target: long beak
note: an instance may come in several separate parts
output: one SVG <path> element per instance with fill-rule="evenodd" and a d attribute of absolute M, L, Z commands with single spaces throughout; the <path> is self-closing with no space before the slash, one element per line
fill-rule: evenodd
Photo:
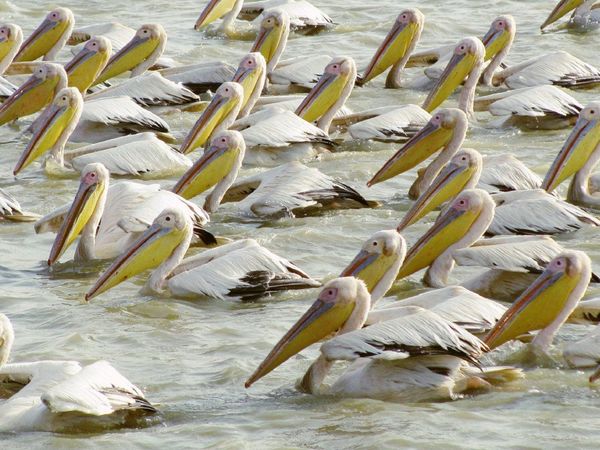
<path fill-rule="evenodd" d="M 580 170 L 595 150 L 600 142 L 600 120 L 591 121 L 580 118 L 555 159 L 546 175 L 542 184 L 542 189 L 551 192 L 565 180 L 575 173 Z"/>
<path fill-rule="evenodd" d="M 231 109 L 233 106 L 233 101 L 216 93 L 211 102 L 202 114 L 186 137 L 180 149 L 180 153 L 187 154 L 195 149 L 204 145 L 209 139 L 214 130 Z"/>
<path fill-rule="evenodd" d="M 327 73 L 322 75 L 318 82 L 307 95 L 298 107 L 295 112 L 300 117 L 309 122 L 313 122 L 320 118 L 339 98 L 347 81 L 345 77 Z"/>
<path fill-rule="evenodd" d="M 490 29 L 486 34 L 482 40 L 483 43 L 486 49 L 486 53 L 484 58 L 485 62 L 491 59 L 503 49 L 508 41 L 510 34 L 505 30 L 498 30 Z"/>
<path fill-rule="evenodd" d="M 159 43 L 159 39 L 146 38 L 142 38 L 138 36 L 134 36 L 129 43 L 120 49 L 117 53 L 112 56 L 99 76 L 95 81 L 95 85 L 101 83 L 119 75 L 132 69 L 138 65 L 148 57 L 156 48 Z"/>
<path fill-rule="evenodd" d="M 558 20 L 574 9 L 581 5 L 583 2 L 583 0 L 561 0 L 555 7 L 552 11 L 548 17 L 540 27 L 541 31 L 542 30 Z"/>
<path fill-rule="evenodd" d="M 199 30 L 204 27 L 217 20 L 232 10 L 235 4 L 235 0 L 211 0 L 206 6 L 201 13 L 195 24 L 194 29 Z"/>
<path fill-rule="evenodd" d="M 407 253 L 404 263 L 399 272 L 397 279 L 400 279 L 410 275 L 430 265 L 450 246 L 461 239 L 479 216 L 479 212 L 471 211 L 461 211 L 451 208 L 439 217 L 433 225 L 410 249 Z"/>
<path fill-rule="evenodd" d="M 265 59 L 267 65 L 269 64 L 280 44 L 282 32 L 282 27 L 275 26 L 269 29 L 261 28 L 253 45 L 250 52 L 260 52 Z"/>
<path fill-rule="evenodd" d="M 239 148 L 218 148 L 212 145 L 204 153 L 201 158 L 194 163 L 179 180 L 171 191 L 187 199 L 190 199 L 213 187 L 223 179 L 232 169 L 239 151 Z"/>
<path fill-rule="evenodd" d="M 52 82 L 48 79 L 44 80 L 43 79 L 32 76 L 26 80 L 0 107 L 0 125 L 4 124 L 25 115 L 24 111 L 29 111 L 33 104 L 37 105 L 40 99 L 36 93 L 36 88 L 40 87 L 44 84 Z M 41 104 L 40 108 L 44 106 Z"/>
<path fill-rule="evenodd" d="M 86 294 L 84 298 L 88 301 L 109 289 L 134 276 L 146 270 L 155 268 L 171 255 L 176 248 L 180 245 L 186 234 L 185 230 L 163 228 L 157 224 L 153 224 L 122 254 L 117 258 L 101 276 Z"/>
<path fill-rule="evenodd" d="M 0 41 L 0 61 L 2 61 L 11 50 L 15 44 L 15 41 L 5 38 L 1 40 Z"/>
<path fill-rule="evenodd" d="M 404 57 L 410 46 L 418 31 L 418 26 L 416 23 L 402 24 L 396 22 L 380 46 L 370 62 L 362 77 L 362 83 L 365 83 L 375 78 Z"/>
<path fill-rule="evenodd" d="M 341 273 L 339 277 L 354 277 L 364 281 L 370 294 L 372 291 L 395 262 L 397 261 L 398 255 L 392 253 L 388 255 L 382 254 L 370 253 L 362 249 L 354 259 Z"/>
<path fill-rule="evenodd" d="M 571 276 L 564 272 L 552 272 L 547 269 L 539 276 L 521 296 L 517 299 L 485 337 L 484 341 L 491 350 L 517 337 L 530 331 L 542 329 L 552 323 L 563 309 L 569 297 L 570 292 L 576 287 L 582 274 Z"/>
<path fill-rule="evenodd" d="M 83 94 L 92 84 L 101 70 L 105 68 L 109 57 L 108 53 L 98 52 L 84 48 L 64 66 L 68 76 L 68 86 L 75 87 Z"/>
<path fill-rule="evenodd" d="M 244 97 L 242 105 L 242 109 L 243 109 L 256 87 L 257 82 L 262 74 L 262 70 L 255 70 L 239 67 L 231 81 L 236 82 L 242 85 L 244 93 Z"/>
<path fill-rule="evenodd" d="M 423 107 L 426 111 L 431 112 L 441 105 L 465 79 L 474 67 L 476 60 L 475 56 L 467 53 L 463 55 L 454 54 L 450 60 L 444 71 L 425 101 Z"/>
<path fill-rule="evenodd" d="M 81 232 L 97 208 L 98 202 L 103 193 L 105 188 L 103 184 L 88 185 L 80 182 L 80 186 L 73 202 L 58 232 L 54 242 L 47 262 L 49 266 L 53 265 L 73 242 Z"/>
<path fill-rule="evenodd" d="M 458 195 L 464 188 L 478 169 L 475 167 L 461 166 L 451 163 L 446 165 L 429 187 L 420 196 L 406 214 L 400 223 L 397 228 L 399 232 L 417 221 L 442 204 Z"/>
<path fill-rule="evenodd" d="M 53 147 L 58 139 L 62 134 L 65 128 L 68 126 L 73 115 L 73 108 L 67 107 L 60 107 L 54 104 L 50 104 L 44 111 L 37 120 L 39 124 L 39 129 L 32 137 L 17 163 L 12 174 L 17 175 L 22 169 L 26 167 L 48 150 Z"/>
<path fill-rule="evenodd" d="M 436 125 L 429 122 L 416 134 L 407 141 L 404 146 L 397 151 L 367 183 L 369 187 L 386 180 L 411 169 L 428 158 L 434 153 L 448 143 L 452 137 L 453 130 Z"/>
<path fill-rule="evenodd" d="M 56 43 L 65 30 L 68 25 L 67 21 L 54 22 L 47 19 L 45 19 L 40 25 L 22 45 L 19 51 L 15 57 L 14 61 L 18 62 L 25 61 L 33 61 L 46 54 Z"/>
<path fill-rule="evenodd" d="M 245 387 L 247 388 L 290 358 L 312 344 L 319 341 L 340 329 L 349 318 L 355 306 L 354 303 L 342 304 L 317 300 L 309 309 L 292 327 L 275 346 L 269 354 L 252 375 L 245 383 Z"/>

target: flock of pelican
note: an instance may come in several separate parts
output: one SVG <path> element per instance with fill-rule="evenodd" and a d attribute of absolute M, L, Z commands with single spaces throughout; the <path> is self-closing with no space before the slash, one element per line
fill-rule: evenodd
<path fill-rule="evenodd" d="M 583 105 L 574 97 L 579 89 L 600 86 L 600 69 L 566 52 L 555 52 L 511 66 L 505 61 L 518 34 L 516 21 L 509 15 L 499 15 L 479 37 L 463 37 L 454 46 L 423 50 L 417 48 L 427 19 L 418 9 L 403 9 L 363 70 L 348 56 L 314 55 L 284 59 L 289 33 L 313 34 L 335 27 L 331 18 L 304 0 L 209 0 L 193 28 L 232 39 L 255 34 L 255 40 L 237 66 L 220 60 L 179 67 L 163 55 L 168 35 L 160 24 L 146 24 L 135 30 L 115 22 L 76 28 L 74 15 L 66 8 L 53 9 L 26 39 L 17 24 L 0 25 L 0 124 L 27 123 L 28 142 L 12 169 L 16 179 L 25 171 L 80 179 L 72 202 L 42 217 L 23 210 L 16 199 L 0 189 L 0 218 L 7 221 L 35 222 L 35 231 L 56 233 L 46 264 L 55 267 L 75 243 L 75 261 L 112 260 L 84 296 L 89 302 L 133 278 L 146 277 L 143 292 L 153 296 L 252 300 L 290 289 L 320 289 L 315 302 L 291 327 L 244 383 L 249 387 L 310 345 L 322 341 L 318 357 L 296 385 L 304 393 L 404 401 L 445 400 L 489 390 L 527 375 L 517 366 L 486 366 L 481 358 L 509 341 L 520 340 L 544 355 L 563 323 L 594 324 L 600 315 L 600 302 L 582 299 L 590 283 L 599 281 L 585 252 L 561 247 L 551 236 L 600 225 L 592 209 L 600 209 L 600 184 L 593 172 L 600 159 L 600 101 Z M 235 203 L 235 214 L 258 221 L 317 214 L 325 210 L 381 207 L 380 201 L 368 198 L 368 188 L 420 167 L 407 196 L 415 201 L 395 228 L 382 230 L 369 237 L 335 279 L 321 281 L 253 239 L 232 240 L 209 231 L 210 216 L 225 203 Z M 152 414 L 157 411 L 137 388 L 104 360 L 84 367 L 73 361 L 8 362 L 15 334 L 8 318 L 0 313 L 0 383 L 10 386 L 8 398 L 0 404 L 0 431 L 59 429 L 60 414 L 69 413 L 85 417 Z M 511 154 L 488 156 L 467 147 L 469 127 L 488 112 L 493 126 L 532 129 L 572 128 L 543 179 Z M 362 191 L 305 164 L 349 141 L 382 141 L 400 148 L 374 172 Z M 424 104 L 392 105 L 354 113 L 344 104 L 356 88 L 379 89 L 372 81 L 386 73 L 385 88 L 429 90 Z M 600 26 L 600 3 L 588 0 L 561 0 L 540 28 L 591 30 Z M 564 352 L 565 366 L 597 368 L 590 381 L 600 378 L 600 334 L 596 330 L 582 341 L 570 343 Z M 377 305 L 396 282 L 424 270 L 423 284 L 432 289 L 411 298 Z M 174 109 L 198 116 L 196 122 L 182 139 L 174 137 L 162 115 Z M 449 281 L 455 265 L 486 268 L 480 275 L 455 285 Z M 401 232 L 423 219 L 432 224 L 417 241 L 408 245 Z M 117 177 L 179 177 L 174 186 L 113 179 Z M 330 386 L 324 382 L 335 361 L 346 361 L 347 368 Z M 238 178 L 242 166 L 268 167 L 254 175 Z M 58 61 L 65 45 L 71 45 L 71 59 Z M 570 184 L 564 201 L 556 191 L 567 180 Z M 407 69 L 419 71 L 417 79 L 404 80 Z M 552 25 L 571 12 L 567 25 Z M 481 85 L 488 95 L 476 96 Z"/>

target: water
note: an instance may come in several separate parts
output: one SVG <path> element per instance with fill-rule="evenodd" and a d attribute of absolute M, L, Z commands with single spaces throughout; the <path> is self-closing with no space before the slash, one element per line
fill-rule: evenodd
<path fill-rule="evenodd" d="M 242 384 L 279 338 L 316 297 L 316 291 L 286 293 L 268 301 L 246 304 L 211 301 L 190 302 L 139 295 L 143 277 L 124 283 L 87 305 L 82 302 L 83 295 L 102 269 L 102 263 L 77 267 L 68 262 L 49 272 L 44 263 L 54 236 L 34 234 L 31 224 L 2 224 L 0 246 L 1 310 L 11 318 L 17 335 L 12 361 L 32 361 L 42 359 L 73 359 L 86 363 L 105 358 L 142 389 L 163 413 L 163 423 L 148 428 L 93 434 L 22 433 L 1 436 L 1 448 L 154 448 L 159 446 L 173 448 L 395 448 L 403 446 L 425 448 L 482 448 L 597 447 L 600 390 L 589 386 L 584 372 L 545 368 L 529 369 L 525 380 L 489 394 L 452 402 L 432 404 L 396 404 L 377 401 L 318 398 L 297 393 L 292 387 L 317 352 L 314 348 L 291 360 L 246 391 Z M 292 35 L 284 57 L 321 52 L 333 55 L 352 55 L 363 68 L 402 7 L 419 7 L 427 18 L 419 50 L 455 42 L 467 35 L 482 36 L 495 16 L 506 12 L 515 16 L 519 28 L 510 61 L 516 62 L 561 48 L 597 66 L 600 34 L 539 34 L 538 27 L 555 3 L 541 0 L 515 1 L 502 0 L 408 1 L 314 0 L 339 24 L 333 32 L 310 37 Z M 286 219 L 265 224 L 241 223 L 231 216 L 233 209 L 227 204 L 212 217 L 211 231 L 234 238 L 253 237 L 272 250 L 291 259 L 315 277 L 327 279 L 336 276 L 373 232 L 394 226 L 410 204 L 407 195 L 414 171 L 367 190 L 364 184 L 398 146 L 373 144 L 349 147 L 312 164 L 354 186 L 370 198 L 381 200 L 386 206 L 372 210 L 337 211 L 320 217 Z M 117 20 L 133 27 L 159 21 L 170 35 L 166 54 L 183 64 L 219 58 L 235 64 L 249 48 L 249 42 L 205 38 L 191 28 L 204 2 L 200 0 L 84 1 L 65 0 L 59 4 L 73 9 L 78 25 Z M 72 200 L 77 188 L 76 179 L 48 179 L 38 165 L 14 180 L 10 172 L 27 141 L 23 139 L 0 145 L 0 186 L 17 196 L 24 208 L 43 214 Z M 546 171 L 569 131 L 523 133 L 515 130 L 490 130 L 484 126 L 489 117 L 484 113 L 469 132 L 466 145 L 486 154 L 513 152 L 540 175 Z M 426 92 L 382 89 L 383 77 L 366 88 L 355 90 L 348 104 L 354 109 L 424 101 Z M 45 0 L 0 1 L 1 20 L 19 23 L 28 34 L 57 3 Z M 596 230 L 585 230 L 556 238 L 567 247 L 587 250 L 598 269 L 600 261 Z M 164 116 L 176 135 L 183 136 L 197 118 L 195 113 L 176 113 Z M 407 296 L 421 288 L 417 275 L 395 286 L 387 300 Z M 405 232 L 408 243 L 414 242 L 431 224 L 431 217 Z M 570 326 L 561 331 L 556 345 L 584 334 L 588 329 Z M 12 140 L 19 131 L 7 126 L 0 128 L 0 142 Z M 571 93 L 584 104 L 598 94 L 598 90 Z M 509 346 L 494 357 L 493 362 L 501 362 L 517 348 Z M 451 280 L 465 279 L 473 270 L 458 269 Z M 159 180 L 168 185 L 175 180 Z"/>

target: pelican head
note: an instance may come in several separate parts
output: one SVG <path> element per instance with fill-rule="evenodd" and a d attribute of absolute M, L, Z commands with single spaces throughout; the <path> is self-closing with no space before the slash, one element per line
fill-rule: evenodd
<path fill-rule="evenodd" d="M 583 4 L 587 0 L 561 0 L 555 7 L 552 11 L 548 17 L 540 27 L 541 31 L 567 14 L 571 11 L 577 8 Z"/>
<path fill-rule="evenodd" d="M 542 184 L 542 189 L 551 192 L 555 189 L 565 180 L 580 170 L 594 152 L 600 145 L 600 102 L 592 102 L 585 107 L 580 113 L 574 128 L 568 137 L 545 177 Z"/>
<path fill-rule="evenodd" d="M 401 279 L 431 265 L 443 254 L 455 249 L 469 246 L 484 234 L 492 220 L 496 204 L 488 193 L 479 189 L 465 190 L 456 197 L 446 209 L 442 211 L 432 226 L 408 251 L 402 267 L 397 278 Z"/>
<path fill-rule="evenodd" d="M 18 25 L 12 24 L 4 24 L 0 26 L 0 74 L 3 74 L 6 69 L 11 63 L 16 55 L 23 41 L 23 34 L 21 29 Z"/>
<path fill-rule="evenodd" d="M 179 180 L 173 188 L 173 192 L 187 199 L 192 198 L 219 184 L 223 184 L 223 188 L 207 197 L 204 209 L 209 212 L 216 210 L 227 188 L 233 183 L 241 166 L 245 153 L 245 144 L 242 134 L 233 130 L 225 130 L 215 134 L 208 147 L 204 152 L 201 158 L 196 161 Z"/>
<path fill-rule="evenodd" d="M 353 277 L 345 277 L 331 280 L 324 286 L 317 299 L 308 310 L 290 329 L 275 346 L 258 368 L 248 379 L 245 384 L 247 388 L 303 349 L 333 334 L 340 334 L 360 328 L 365 322 L 370 306 L 370 296 L 364 282 Z"/>
<path fill-rule="evenodd" d="M 56 96 L 52 103 L 43 112 L 36 121 L 34 127 L 34 133 L 25 150 L 21 156 L 14 169 L 13 174 L 16 175 L 35 160 L 49 150 L 57 147 L 57 145 L 63 146 L 68 139 L 78 123 L 83 107 L 83 99 L 80 92 L 75 88 L 63 88 Z"/>
<path fill-rule="evenodd" d="M 53 60 L 56 55 L 65 44 L 69 37 L 73 28 L 75 21 L 72 11 L 66 8 L 56 8 L 47 14 L 44 20 L 22 45 L 15 58 L 17 62 L 28 61 L 33 61 L 43 56 L 45 60 Z"/>
<path fill-rule="evenodd" d="M 264 14 L 257 37 L 252 46 L 251 52 L 260 52 L 266 60 L 268 73 L 271 73 L 275 68 L 286 46 L 290 30 L 290 19 L 288 14 L 283 10 L 276 8 L 267 10 Z"/>
<path fill-rule="evenodd" d="M 480 71 L 486 51 L 481 41 L 475 37 L 468 37 L 461 40 L 455 48 L 452 56 L 442 74 L 425 101 L 423 107 L 426 111 L 431 112 L 440 106 L 466 78 L 471 76 L 475 71 Z M 477 73 L 475 78 L 479 79 L 479 73 Z"/>
<path fill-rule="evenodd" d="M 242 86 L 236 82 L 224 82 L 217 90 L 211 101 L 186 137 L 180 149 L 181 153 L 187 154 L 209 141 L 214 133 L 227 128 L 234 122 L 240 111 L 244 96 L 244 91 Z"/>
<path fill-rule="evenodd" d="M 385 295 L 393 283 L 405 257 L 406 251 L 406 243 L 404 239 L 397 231 L 393 230 L 388 230 L 378 231 L 364 243 L 361 250 L 347 267 L 340 274 L 341 277 L 348 277 L 353 276 L 363 281 L 372 297 L 372 304 Z"/>
<path fill-rule="evenodd" d="M 93 83 L 107 64 L 112 51 L 112 45 L 109 39 L 102 36 L 95 36 L 88 40 L 80 52 L 71 59 L 65 66 L 68 77 L 68 82 L 69 86 L 77 88 L 83 95 Z"/>
<path fill-rule="evenodd" d="M 38 65 L 31 76 L 4 102 L 0 108 L 0 125 L 35 113 L 52 101 L 55 96 L 59 91 L 67 86 L 67 76 L 64 68 L 60 65 L 52 63 L 44 63 Z"/>
<path fill-rule="evenodd" d="M 420 37 L 423 27 L 425 19 L 423 14 L 417 9 L 410 8 L 403 11 L 399 14 L 392 28 L 388 33 L 371 60 L 364 73 L 356 83 L 362 85 L 377 77 L 391 66 L 395 66 L 401 61 L 405 61 L 400 66 L 404 66 Z M 386 83 L 390 88 L 389 83 Z"/>
<path fill-rule="evenodd" d="M 247 116 L 260 96 L 265 85 L 266 79 L 266 63 L 262 54 L 257 52 L 252 52 L 243 57 L 233 78 L 232 81 L 239 83 L 243 87 L 244 93 L 244 97 L 242 103 L 242 108 L 238 116 L 239 118 Z"/>
<path fill-rule="evenodd" d="M 558 255 L 550 262 L 545 270 L 521 295 L 504 314 L 484 339 L 485 343 L 492 349 L 521 335 L 533 330 L 542 330 L 534 340 L 534 345 L 537 339 L 543 341 L 544 347 L 550 344 L 554 334 L 571 313 L 585 292 L 590 281 L 591 273 L 591 259 L 582 251 L 565 251 Z"/>
<path fill-rule="evenodd" d="M 87 301 L 128 279 L 146 270 L 157 267 L 165 260 L 176 258 L 176 264 L 180 262 L 188 248 L 193 234 L 193 226 L 191 218 L 180 208 L 168 208 L 161 212 L 154 220 L 152 224 L 134 243 L 109 266 L 84 297 Z"/>
<path fill-rule="evenodd" d="M 7 316 L 1 313 L 0 314 L 0 368 L 7 363 L 10 355 L 14 340 L 14 331 L 11 323 Z"/>
<path fill-rule="evenodd" d="M 487 61 L 493 58 L 504 49 L 508 46 L 512 44 L 516 31 L 516 23 L 513 17 L 509 15 L 501 15 L 493 21 L 490 28 L 482 40 L 484 46 L 486 51 L 484 60 Z"/>
<path fill-rule="evenodd" d="M 483 164 L 481 155 L 476 150 L 470 149 L 463 149 L 457 152 L 429 186 L 419 197 L 403 218 L 397 228 L 399 232 L 417 221 L 439 206 L 453 198 L 465 189 L 471 189 L 475 187 L 480 177 Z"/>
<path fill-rule="evenodd" d="M 466 115 L 463 111 L 453 108 L 439 109 L 421 130 L 409 139 L 401 149 L 397 151 L 367 183 L 369 187 L 412 169 L 439 150 L 447 146 L 455 138 L 455 133 L 460 133 L 463 140 L 468 126 L 468 120 Z"/>
<path fill-rule="evenodd" d="M 354 60 L 349 57 L 335 57 L 331 61 L 325 68 L 324 72 L 317 83 L 307 95 L 298 107 L 295 112 L 300 117 L 309 122 L 317 121 L 317 126 L 327 132 L 332 119 L 335 114 L 342 106 L 351 93 L 356 77 L 356 66 Z"/>
<path fill-rule="evenodd" d="M 95 84 L 101 83 L 121 74 L 128 71 L 132 71 L 131 76 L 136 76 L 141 74 L 153 65 L 156 60 L 162 55 L 167 41 L 167 35 L 163 27 L 159 24 L 145 24 L 138 29 L 132 39 L 114 55 L 110 59 L 96 80 Z"/>
<path fill-rule="evenodd" d="M 104 208 L 110 176 L 109 172 L 102 163 L 90 163 L 84 167 L 81 173 L 79 188 L 71 206 L 58 232 L 54 242 L 47 262 L 49 266 L 53 265 L 73 242 L 91 220 L 93 216 L 98 222 Z M 93 228 L 92 232 L 95 233 L 97 224 Z"/>
<path fill-rule="evenodd" d="M 241 9 L 243 1 L 241 0 L 210 0 L 201 13 L 195 24 L 194 29 L 198 31 L 219 19 L 227 15 L 225 27 L 229 27 Z"/>

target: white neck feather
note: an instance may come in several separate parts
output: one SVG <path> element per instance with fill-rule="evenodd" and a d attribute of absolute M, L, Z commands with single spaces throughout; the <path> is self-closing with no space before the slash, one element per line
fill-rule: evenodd
<path fill-rule="evenodd" d="M 357 74 L 355 65 L 352 65 L 348 80 L 340 96 L 336 102 L 318 119 L 316 126 L 325 132 L 325 133 L 329 133 L 330 126 L 336 113 L 343 107 L 346 101 L 350 95 L 353 89 Z"/>
<path fill-rule="evenodd" d="M 182 242 L 177 246 L 171 255 L 152 272 L 145 286 L 145 291 L 160 293 L 164 290 L 165 281 L 175 268 L 180 264 L 189 248 L 193 235 L 193 226 L 188 226 Z"/>
<path fill-rule="evenodd" d="M 464 84 L 459 97 L 459 109 L 463 110 L 467 115 L 469 119 L 475 119 L 474 110 L 473 108 L 476 88 L 480 78 L 483 66 L 483 56 L 476 64 L 469 75 L 467 80 Z"/>
<path fill-rule="evenodd" d="M 238 115 L 236 120 L 247 116 L 251 112 L 262 93 L 265 86 L 266 80 L 266 69 L 267 68 L 263 67 L 263 72 L 260 77 L 255 86 L 245 106 L 241 110 Z"/>
<path fill-rule="evenodd" d="M 592 207 L 600 205 L 600 199 L 591 194 L 589 190 L 589 180 L 594 169 L 600 161 L 600 144 L 599 144 L 579 171 L 576 172 L 572 179 L 568 189 L 567 200 L 572 203 Z"/>
<path fill-rule="evenodd" d="M 241 148 L 239 153 L 234 163 L 230 172 L 218 183 L 215 186 L 208 196 L 207 196 L 203 207 L 206 212 L 211 213 L 217 210 L 224 196 L 227 191 L 235 181 L 242 165 L 245 153 L 245 149 Z"/>
<path fill-rule="evenodd" d="M 288 41 L 290 30 L 290 26 L 289 19 L 285 19 L 287 20 L 282 24 L 283 29 L 282 34 L 275 52 L 270 60 L 267 65 L 267 73 L 270 75 L 276 68 L 286 47 Z"/>
<path fill-rule="evenodd" d="M 0 339 L 0 369 L 8 362 L 14 341 L 14 331 L 11 323 L 9 319 L 4 314 L 0 313 L 0 332 L 1 330 Z"/>
<path fill-rule="evenodd" d="M 419 28 L 410 44 L 406 52 L 402 58 L 394 64 L 387 75 L 385 87 L 390 88 L 396 89 L 401 88 L 401 75 L 406 64 L 414 50 L 421 36 L 422 28 Z"/>
<path fill-rule="evenodd" d="M 75 261 L 87 261 L 95 259 L 95 239 L 98 227 L 104 211 L 108 192 L 109 183 L 106 180 L 104 189 L 98 201 L 96 208 L 81 233 L 81 235 L 74 257 Z"/>
<path fill-rule="evenodd" d="M 161 38 L 157 46 L 153 52 L 143 61 L 131 70 L 130 78 L 132 78 L 140 75 L 147 71 L 149 68 L 153 66 L 163 53 L 167 43 L 167 35 L 165 34 L 161 36 Z"/>
<path fill-rule="evenodd" d="M 233 7 L 231 11 L 225 15 L 223 17 L 222 23 L 220 29 L 223 31 L 229 32 L 233 30 L 233 25 L 235 20 L 239 14 L 242 8 L 243 4 L 243 0 L 237 0 Z"/>
<path fill-rule="evenodd" d="M 483 72 L 482 80 L 484 85 L 491 86 L 493 82 L 494 78 L 494 74 L 498 68 L 502 63 L 505 59 L 509 53 L 513 44 L 515 34 L 516 33 L 512 32 L 506 45 L 502 49 L 502 50 L 495 55 L 489 63 Z"/>

